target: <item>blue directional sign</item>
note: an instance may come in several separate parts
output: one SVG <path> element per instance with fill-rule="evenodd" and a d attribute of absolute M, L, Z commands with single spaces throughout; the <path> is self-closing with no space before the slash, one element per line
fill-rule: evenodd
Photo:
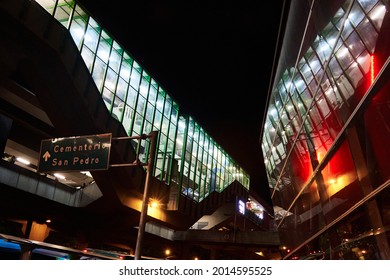
<path fill-rule="evenodd" d="M 109 134 L 103 134 L 62 138 L 57 138 L 42 140 L 41 143 L 40 155 L 38 167 L 38 171 L 42 172 L 65 171 L 70 171 L 75 170 L 79 171 L 98 170 L 103 170 L 108 169 L 112 134 L 108 133 Z"/>

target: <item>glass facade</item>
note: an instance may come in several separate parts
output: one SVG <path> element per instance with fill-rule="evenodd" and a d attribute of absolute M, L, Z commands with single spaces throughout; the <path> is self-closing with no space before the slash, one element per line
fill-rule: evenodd
<path fill-rule="evenodd" d="M 262 132 L 261 143 L 275 214 L 273 227 L 280 233 L 286 259 L 311 258 L 340 259 L 390 259 L 389 235 L 390 223 L 389 201 L 390 157 L 388 146 L 390 138 L 389 122 L 390 86 L 388 79 L 388 60 L 390 45 L 388 38 L 390 25 L 388 0 L 348 0 L 344 1 L 313 1 L 306 2 L 291 1 L 278 69 L 269 96 Z M 301 45 L 293 44 L 290 35 L 295 32 L 294 40 L 300 35 Z M 294 29 L 298 24 L 304 28 Z M 306 9 L 304 18 L 301 12 Z"/>
<path fill-rule="evenodd" d="M 201 201 L 213 191 L 221 192 L 235 180 L 249 190 L 250 179 L 248 174 L 215 142 L 193 118 L 180 112 L 180 107 L 155 79 L 136 61 L 127 52 L 108 32 L 75 1 L 59 0 L 38 0 L 37 2 L 69 31 L 85 63 L 91 74 L 108 110 L 123 126 L 129 136 L 137 136 L 155 131 L 159 132 L 153 176 L 169 185 L 178 186 L 182 194 L 197 202 Z M 143 141 L 138 148 L 138 142 L 134 142 L 134 148 L 140 150 L 140 160 L 146 162 L 148 157 L 149 141 Z"/>

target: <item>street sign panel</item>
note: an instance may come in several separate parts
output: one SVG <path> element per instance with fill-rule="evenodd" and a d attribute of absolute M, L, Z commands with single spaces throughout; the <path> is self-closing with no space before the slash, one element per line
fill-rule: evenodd
<path fill-rule="evenodd" d="M 38 167 L 38 171 L 42 172 L 65 171 L 77 171 L 100 170 L 108 169 L 112 134 L 108 133 L 109 134 L 103 134 L 62 138 L 57 138 L 42 140 L 41 143 L 40 155 Z"/>

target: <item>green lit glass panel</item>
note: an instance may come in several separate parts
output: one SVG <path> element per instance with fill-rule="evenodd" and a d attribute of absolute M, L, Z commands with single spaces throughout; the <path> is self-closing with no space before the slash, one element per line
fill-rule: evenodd
<path fill-rule="evenodd" d="M 153 105 L 151 105 L 148 101 L 145 115 L 145 119 L 152 123 L 154 115 L 154 109 L 155 109 Z"/>
<path fill-rule="evenodd" d="M 103 30 L 100 39 L 100 40 L 97 51 L 97 55 L 103 62 L 107 64 L 110 56 L 111 46 L 112 40 L 108 38 L 107 37 L 106 39 L 107 35 Z"/>
<path fill-rule="evenodd" d="M 154 107 L 156 104 L 157 92 L 157 88 L 153 87 L 155 86 L 150 86 L 148 100 Z"/>
<path fill-rule="evenodd" d="M 156 110 L 155 113 L 155 115 L 153 125 L 157 130 L 160 130 L 161 129 L 162 113 Z"/>
<path fill-rule="evenodd" d="M 138 63 L 135 61 L 133 61 L 133 68 L 140 73 L 141 73 L 143 69 L 142 68 L 139 63 Z"/>
<path fill-rule="evenodd" d="M 108 110 L 111 111 L 111 107 L 113 102 L 114 97 L 114 93 L 113 93 L 109 90 L 106 88 L 104 88 L 102 96 L 105 104 Z"/>
<path fill-rule="evenodd" d="M 140 84 L 141 75 L 139 71 L 138 73 L 138 70 L 134 68 L 133 69 L 131 73 L 130 84 L 134 89 L 138 91 L 139 87 L 139 82 Z"/>
<path fill-rule="evenodd" d="M 115 72 L 110 68 L 108 68 L 106 76 L 104 86 L 110 90 L 110 91 L 115 92 L 118 75 L 116 72 Z"/>
<path fill-rule="evenodd" d="M 86 29 L 87 26 L 88 16 L 79 6 L 76 6 L 70 27 L 70 33 L 75 43 L 79 50 L 80 50 Z"/>
<path fill-rule="evenodd" d="M 132 127 L 132 123 L 134 114 L 134 110 L 130 107 L 127 105 L 125 105 L 125 109 L 122 121 L 122 124 L 126 131 L 128 135 L 131 135 Z"/>
<path fill-rule="evenodd" d="M 164 104 L 164 100 L 165 98 L 163 97 L 166 97 L 159 92 L 158 96 L 157 94 L 157 99 L 156 108 L 158 111 L 162 113 L 163 112 Z"/>
<path fill-rule="evenodd" d="M 179 111 L 179 107 L 177 103 L 175 102 L 173 102 L 172 108 L 171 119 L 173 123 L 176 123 L 178 118 Z"/>
<path fill-rule="evenodd" d="M 165 153 L 165 149 L 167 141 L 167 138 L 165 134 L 161 133 L 160 134 L 160 139 L 158 148 L 159 152 L 164 153 Z"/>
<path fill-rule="evenodd" d="M 130 107 L 135 108 L 137 95 L 138 95 L 136 90 L 130 86 L 128 89 L 128 93 L 127 97 L 126 102 Z"/>
<path fill-rule="evenodd" d="M 132 59 L 125 53 L 124 52 L 123 59 L 121 65 L 120 71 L 120 75 L 125 81 L 129 81 L 130 80 L 130 76 L 132 68 Z"/>
<path fill-rule="evenodd" d="M 135 120 L 133 128 L 133 133 L 135 133 L 137 135 L 141 135 L 142 133 L 143 121 L 143 117 L 137 113 L 135 115 Z"/>
<path fill-rule="evenodd" d="M 176 133 L 176 128 L 177 130 L 176 124 L 171 122 L 170 126 L 169 127 L 169 133 L 168 135 L 170 139 L 175 139 Z"/>
<path fill-rule="evenodd" d="M 117 73 L 119 73 L 119 70 L 121 63 L 123 51 L 121 47 L 114 41 L 111 52 L 109 62 L 109 66 Z"/>
<path fill-rule="evenodd" d="M 144 116 L 144 112 L 146 107 L 146 99 L 142 96 L 138 96 L 137 105 L 136 111 L 142 116 Z"/>
<path fill-rule="evenodd" d="M 169 129 L 169 121 L 164 115 L 162 124 L 161 128 L 161 132 L 167 135 L 168 135 Z"/>
<path fill-rule="evenodd" d="M 158 166 L 162 176 L 161 179 L 164 179 L 164 172 L 166 175 L 167 171 L 168 170 L 165 170 L 166 155 L 165 151 L 167 143 L 167 136 L 162 133 L 160 133 L 160 137 L 158 147 Z"/>
<path fill-rule="evenodd" d="M 71 1 L 59 0 L 55 11 L 54 12 L 54 18 L 60 22 L 63 26 L 67 27 L 69 22 L 70 16 L 72 12 L 74 4 L 74 1 Z"/>
<path fill-rule="evenodd" d="M 143 133 L 148 134 L 152 131 L 152 124 L 150 122 L 145 120 L 144 124 Z"/>
<path fill-rule="evenodd" d="M 105 63 L 98 58 L 96 58 L 95 63 L 93 67 L 93 71 L 92 76 L 95 83 L 100 92 L 101 92 L 103 85 L 104 76 L 107 66 Z"/>
<path fill-rule="evenodd" d="M 51 15 L 53 15 L 54 11 L 56 8 L 56 0 L 34 0 L 38 3 Z"/>
<path fill-rule="evenodd" d="M 100 29 L 96 22 L 91 18 L 89 18 L 89 21 L 86 33 L 84 39 L 84 45 L 90 49 L 91 51 L 95 53 L 98 43 L 100 31 Z"/>
<path fill-rule="evenodd" d="M 91 71 L 93 66 L 94 58 L 94 54 L 91 50 L 87 48 L 83 48 L 81 54 L 82 57 L 89 71 Z"/>
<path fill-rule="evenodd" d="M 141 162 L 147 162 L 148 157 L 149 153 L 150 145 L 150 141 L 146 140 L 148 141 L 141 141 L 140 143 L 140 147 L 139 152 L 140 150 L 139 158 Z"/>
<path fill-rule="evenodd" d="M 116 96 L 114 100 L 114 103 L 112 109 L 112 114 L 114 118 L 120 121 L 122 120 L 122 118 L 124 111 L 124 101 L 119 98 Z"/>
<path fill-rule="evenodd" d="M 199 126 L 200 125 L 196 124 L 195 123 L 194 130 L 193 138 L 196 143 L 198 143 L 199 139 Z"/>
<path fill-rule="evenodd" d="M 172 99 L 168 96 L 166 96 L 166 98 L 164 108 L 164 116 L 168 118 L 170 118 L 172 103 Z"/>
<path fill-rule="evenodd" d="M 179 160 L 179 169 L 181 165 L 180 164 L 182 157 L 182 153 L 184 145 L 184 134 L 186 126 L 185 119 L 182 117 L 179 118 L 178 128 L 175 146 L 175 158 Z"/>
<path fill-rule="evenodd" d="M 172 156 L 174 149 L 174 141 L 173 141 L 170 139 L 168 139 L 167 142 L 167 154 L 168 152 L 170 156 Z"/>
<path fill-rule="evenodd" d="M 173 141 L 170 139 L 167 140 L 166 155 L 166 171 L 169 175 L 170 176 L 166 178 L 167 182 L 170 182 L 171 178 L 171 176 L 173 165 L 172 167 L 174 156 L 174 141 Z"/>
<path fill-rule="evenodd" d="M 139 88 L 139 93 L 146 98 L 147 98 L 149 89 L 150 79 L 149 75 L 144 71 L 142 75 L 143 76 L 141 81 L 140 90 Z"/>
<path fill-rule="evenodd" d="M 125 100 L 127 92 L 128 84 L 126 81 L 121 78 L 119 78 L 116 90 L 116 94 L 121 100 Z"/>

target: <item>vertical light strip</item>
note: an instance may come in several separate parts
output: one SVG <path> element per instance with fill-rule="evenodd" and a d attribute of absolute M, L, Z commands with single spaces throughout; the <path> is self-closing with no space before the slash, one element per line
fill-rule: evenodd
<path fill-rule="evenodd" d="M 371 55 L 370 61 L 370 65 L 371 81 L 371 86 L 374 82 L 375 78 L 375 74 L 374 55 Z"/>

